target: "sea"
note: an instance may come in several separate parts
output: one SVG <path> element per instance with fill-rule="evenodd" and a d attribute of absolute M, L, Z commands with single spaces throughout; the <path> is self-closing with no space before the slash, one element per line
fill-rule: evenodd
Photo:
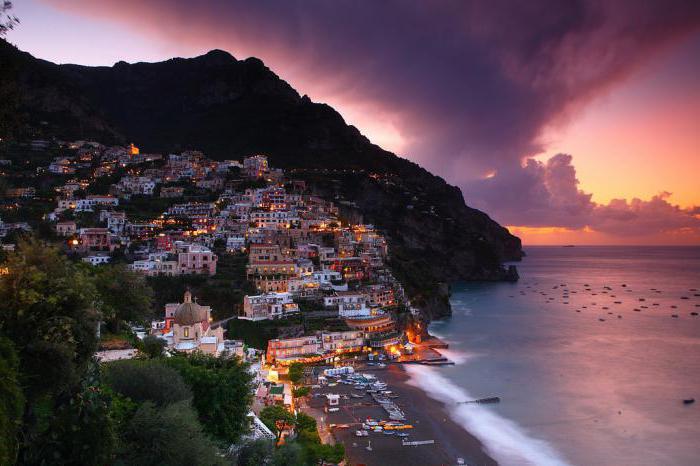
<path fill-rule="evenodd" d="M 444 354 L 457 364 L 443 367 L 407 366 L 411 383 L 446 404 L 453 419 L 482 441 L 487 452 L 502 465 L 700 465 L 700 317 L 691 313 L 700 312 L 700 247 L 576 247 L 526 247 L 527 257 L 517 264 L 521 279 L 516 283 L 465 283 L 452 286 L 452 317 L 431 323 L 430 332 L 450 344 Z M 464 404 L 460 402 L 495 396 L 502 398 L 499 404 Z M 694 404 L 684 404 L 683 399 L 697 399 Z"/>

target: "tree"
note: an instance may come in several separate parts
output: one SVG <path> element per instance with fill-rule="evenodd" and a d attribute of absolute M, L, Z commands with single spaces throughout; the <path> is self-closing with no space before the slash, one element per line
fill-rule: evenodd
<path fill-rule="evenodd" d="M 265 464 L 272 454 L 273 452 L 273 445 L 271 441 L 263 439 L 251 442 L 244 445 L 240 450 L 235 461 L 237 466 L 257 466 Z"/>
<path fill-rule="evenodd" d="M 274 405 L 263 408 L 260 412 L 260 419 L 271 431 L 276 433 L 278 440 L 284 430 L 284 429 L 295 424 L 295 419 L 294 415 L 281 405 Z"/>
<path fill-rule="evenodd" d="M 271 463 L 274 466 L 301 466 L 307 464 L 305 460 L 305 455 L 302 447 L 297 442 L 291 442 L 277 448 L 272 456 Z"/>
<path fill-rule="evenodd" d="M 344 459 L 345 453 L 344 445 L 339 443 L 331 445 L 332 444 L 323 444 L 319 443 L 312 448 L 314 463 L 331 463 L 335 464 L 339 463 Z"/>
<path fill-rule="evenodd" d="M 110 363 L 105 366 L 103 378 L 105 383 L 115 392 L 138 403 L 151 402 L 158 406 L 165 406 L 192 398 L 192 392 L 178 372 L 172 368 L 168 367 L 158 360 L 124 360 Z"/>
<path fill-rule="evenodd" d="M 300 398 L 306 396 L 310 393 L 310 388 L 308 387 L 301 387 L 297 388 L 293 388 L 293 396 L 296 398 Z"/>
<path fill-rule="evenodd" d="M 138 409 L 124 430 L 122 437 L 122 444 L 118 455 L 121 462 L 127 465 L 153 465 L 184 466 L 199 465 L 206 466 L 223 464 L 216 447 L 204 433 L 195 412 L 187 401 L 181 401 L 160 409 L 152 402 L 145 402 Z"/>
<path fill-rule="evenodd" d="M 306 414 L 302 412 L 299 412 L 296 417 L 296 427 L 299 432 L 303 430 L 308 431 L 313 431 L 313 432 L 317 431 L 317 425 L 316 421 L 313 417 Z"/>
<path fill-rule="evenodd" d="M 96 269 L 95 281 L 100 298 L 101 309 L 108 322 L 110 330 L 115 333 L 119 333 L 120 325 L 123 321 L 136 321 L 145 319 L 150 313 L 153 297 L 153 291 L 147 283 L 143 275 L 131 270 L 125 264 L 116 264 Z"/>
<path fill-rule="evenodd" d="M 83 379 L 80 389 L 73 394 L 67 403 L 60 404 L 53 412 L 47 429 L 41 433 L 34 443 L 38 448 L 27 449 L 21 462 L 25 464 L 75 464 L 101 466 L 112 462 L 116 443 L 116 434 L 110 414 L 110 397 L 100 389 L 99 365 L 93 361 L 90 366 L 87 376 Z"/>
<path fill-rule="evenodd" d="M 16 459 L 18 447 L 18 433 L 24 405 L 24 398 L 19 384 L 18 375 L 19 360 L 10 341 L 0 336 L 0 464 L 13 464 Z"/>
<path fill-rule="evenodd" d="M 247 416 L 252 399 L 251 391 L 252 377 L 248 370 L 248 366 L 237 358 L 217 358 L 199 353 L 188 355 L 181 355 L 168 358 L 163 360 L 165 364 L 177 370 L 192 390 L 194 397 L 192 403 L 206 432 L 220 440 L 228 442 L 235 442 L 248 428 Z"/>
<path fill-rule="evenodd" d="M 142 340 L 143 351 L 148 357 L 152 359 L 157 358 L 163 355 L 165 347 L 167 343 L 163 339 L 153 335 L 148 335 Z"/>
<path fill-rule="evenodd" d="M 4 37 L 9 31 L 13 29 L 15 25 L 19 24 L 19 20 L 16 16 L 11 14 L 10 11 L 12 8 L 12 2 L 8 0 L 3 0 L 0 4 L 0 38 Z"/>
<path fill-rule="evenodd" d="M 69 445 L 77 445 L 81 448 L 78 462 L 85 464 L 101 464 L 109 457 L 112 443 L 104 401 L 96 390 L 90 374 L 96 365 L 92 359 L 97 347 L 96 329 L 101 317 L 96 305 L 97 295 L 93 282 L 83 267 L 71 263 L 55 248 L 34 240 L 20 241 L 16 252 L 9 255 L 3 265 L 8 272 L 0 276 L 0 332 L 13 342 L 19 361 L 19 378 L 26 401 L 21 426 L 19 462 L 29 464 L 56 462 L 56 458 L 70 456 L 67 449 Z"/>
<path fill-rule="evenodd" d="M 289 365 L 288 377 L 293 384 L 298 384 L 301 380 L 303 376 L 304 370 L 304 363 L 295 362 Z"/>
<path fill-rule="evenodd" d="M 101 316 L 96 308 L 97 294 L 91 279 L 83 269 L 71 263 L 54 248 L 34 240 L 19 242 L 17 252 L 10 254 L 4 265 L 9 273 L 0 276 L 0 331 L 12 340 L 19 356 L 22 381 L 28 401 L 47 395 L 55 396 L 69 391 L 78 384 L 97 348 L 96 329 Z"/>

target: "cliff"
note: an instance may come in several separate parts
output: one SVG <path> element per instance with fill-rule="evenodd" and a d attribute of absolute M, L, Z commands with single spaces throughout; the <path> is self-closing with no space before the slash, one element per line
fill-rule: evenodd
<path fill-rule="evenodd" d="M 192 59 L 177 58 L 157 63 L 118 63 L 111 67 L 58 65 L 35 58 L 0 39 L 0 137 L 82 139 L 122 144 L 134 141 L 145 152 L 171 152 L 198 148 L 214 159 L 239 158 L 255 153 L 267 153 L 273 166 L 298 169 L 294 175 L 306 179 L 315 191 L 340 203 L 347 215 L 358 215 L 386 232 L 391 247 L 391 266 L 428 317 L 449 314 L 443 284 L 459 280 L 500 280 L 516 278 L 501 266 L 501 262 L 521 258 L 521 241 L 480 211 L 467 207 L 459 189 L 411 162 L 374 145 L 330 106 L 316 103 L 298 93 L 256 58 L 238 60 L 226 52 L 216 50 Z"/>

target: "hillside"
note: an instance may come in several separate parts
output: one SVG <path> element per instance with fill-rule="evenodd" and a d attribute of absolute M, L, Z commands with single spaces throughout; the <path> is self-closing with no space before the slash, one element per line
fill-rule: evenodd
<path fill-rule="evenodd" d="M 444 283 L 459 280 L 499 280 L 516 278 L 501 267 L 501 262 L 521 258 L 521 241 L 482 212 L 467 207 L 459 190 L 413 163 L 375 146 L 328 105 L 315 103 L 295 90 L 254 57 L 241 61 L 218 49 L 192 59 L 177 58 L 157 63 L 118 63 L 111 67 L 91 67 L 55 64 L 35 58 L 0 40 L 0 137 L 21 139 L 36 138 L 87 139 L 110 143 L 134 142 L 147 152 L 165 152 L 198 148 L 214 159 L 239 158 L 255 153 L 266 153 L 274 166 L 299 169 L 294 175 L 308 180 L 314 191 L 340 202 L 346 216 L 358 217 L 385 230 L 392 249 L 392 266 L 418 301 L 433 316 L 448 312 Z"/>

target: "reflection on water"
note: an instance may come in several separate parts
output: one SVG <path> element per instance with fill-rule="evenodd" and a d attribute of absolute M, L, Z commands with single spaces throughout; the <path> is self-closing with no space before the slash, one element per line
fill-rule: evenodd
<path fill-rule="evenodd" d="M 574 464 L 599 465 L 612 464 L 698 464 L 700 449 L 700 317 L 692 315 L 700 309 L 700 248 L 529 248 L 527 257 L 520 266 L 521 280 L 516 284 L 468 284 L 453 288 L 453 318 L 433 324 L 430 330 L 450 341 L 450 350 L 459 355 L 456 366 L 443 368 L 420 368 L 440 374 L 475 397 L 501 396 L 502 403 L 484 408 L 503 418 L 512 420 L 520 433 L 542 449 L 536 439 L 544 440 Z M 696 405 L 683 405 L 684 398 L 698 398 Z M 496 446 L 486 438 L 481 438 L 487 445 Z"/>

